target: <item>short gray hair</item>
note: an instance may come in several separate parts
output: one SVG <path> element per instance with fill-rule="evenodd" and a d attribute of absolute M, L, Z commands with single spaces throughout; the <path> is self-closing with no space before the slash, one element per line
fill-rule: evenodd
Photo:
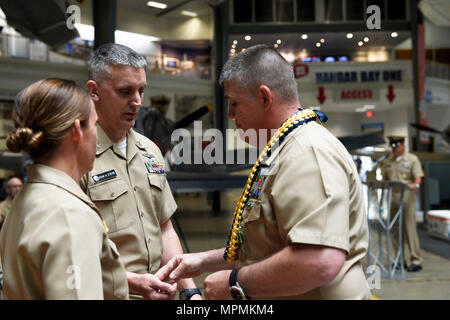
<path fill-rule="evenodd" d="M 119 44 L 112 43 L 108 43 L 100 46 L 94 51 L 90 58 L 88 63 L 89 79 L 97 81 L 104 73 L 110 74 L 109 66 L 112 65 L 129 66 L 140 69 L 147 67 L 147 62 L 145 58 L 130 48 Z"/>
<path fill-rule="evenodd" d="M 298 101 L 297 83 L 293 71 L 293 67 L 274 49 L 266 45 L 255 45 L 244 50 L 234 56 L 226 62 L 222 70 L 219 81 L 221 86 L 226 81 L 237 80 L 244 90 L 248 90 L 251 94 L 255 94 L 259 86 L 264 85 L 268 86 L 282 101 L 290 101 L 288 102 Z"/>

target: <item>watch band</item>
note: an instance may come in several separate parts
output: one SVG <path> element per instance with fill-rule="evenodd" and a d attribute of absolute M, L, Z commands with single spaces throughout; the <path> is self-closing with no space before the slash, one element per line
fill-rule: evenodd
<path fill-rule="evenodd" d="M 202 295 L 202 293 L 200 289 L 196 288 L 192 288 L 190 289 L 184 289 L 180 291 L 179 298 L 181 300 L 189 300 L 191 299 L 193 295 L 197 294 Z"/>
<path fill-rule="evenodd" d="M 240 285 L 238 281 L 238 273 L 240 269 L 241 268 L 236 268 L 238 269 L 233 269 L 231 273 L 230 274 L 229 281 L 230 293 L 231 297 L 235 300 L 250 300 L 251 298 L 246 294 L 244 290 Z"/>

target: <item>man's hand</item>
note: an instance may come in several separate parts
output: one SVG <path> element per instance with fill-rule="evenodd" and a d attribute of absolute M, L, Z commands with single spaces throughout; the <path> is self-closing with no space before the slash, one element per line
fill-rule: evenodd
<path fill-rule="evenodd" d="M 202 258 L 202 253 L 194 253 L 190 254 L 182 254 L 174 256 L 167 264 L 160 268 L 156 274 L 160 279 L 169 279 L 172 281 L 177 281 L 184 278 L 191 278 L 199 276 L 203 271 L 201 268 L 203 259 Z"/>
<path fill-rule="evenodd" d="M 174 299 L 177 289 L 177 285 L 175 282 L 169 283 L 163 282 L 164 279 L 159 278 L 156 273 L 155 275 L 149 274 L 139 274 L 128 272 L 127 271 L 127 275 L 130 292 L 135 293 L 142 295 L 144 299 L 153 300 L 169 300 Z"/>
<path fill-rule="evenodd" d="M 231 300 L 229 288 L 229 278 L 231 271 L 229 270 L 222 270 L 224 271 L 219 271 L 212 274 L 207 277 L 204 281 L 204 295 L 207 300 Z"/>

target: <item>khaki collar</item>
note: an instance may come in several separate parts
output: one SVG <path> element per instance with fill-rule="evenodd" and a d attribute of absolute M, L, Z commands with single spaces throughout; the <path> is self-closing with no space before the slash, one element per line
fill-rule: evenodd
<path fill-rule="evenodd" d="M 35 164 L 27 167 L 27 184 L 36 183 L 52 184 L 60 188 L 65 190 L 70 193 L 84 202 L 92 208 L 97 212 L 99 211 L 89 198 L 82 190 L 78 184 L 68 175 L 62 171 L 59 170 L 52 167 L 40 164 Z"/>
<path fill-rule="evenodd" d="M 128 160 L 129 161 L 136 155 L 137 151 L 136 147 L 139 149 L 144 150 L 144 146 L 140 140 L 136 135 L 133 129 L 130 129 L 127 134 L 127 156 L 125 157 L 123 155 L 117 148 L 117 146 L 111 140 L 101 127 L 100 125 L 97 125 L 97 149 L 96 154 L 97 156 L 101 154 L 110 148 L 119 156 Z"/>

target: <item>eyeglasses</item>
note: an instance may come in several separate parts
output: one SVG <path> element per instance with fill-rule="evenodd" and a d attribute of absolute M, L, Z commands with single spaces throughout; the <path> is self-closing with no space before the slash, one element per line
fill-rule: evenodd
<path fill-rule="evenodd" d="M 20 188 L 23 186 L 21 185 L 16 184 L 12 185 L 7 185 L 7 188 Z"/>

